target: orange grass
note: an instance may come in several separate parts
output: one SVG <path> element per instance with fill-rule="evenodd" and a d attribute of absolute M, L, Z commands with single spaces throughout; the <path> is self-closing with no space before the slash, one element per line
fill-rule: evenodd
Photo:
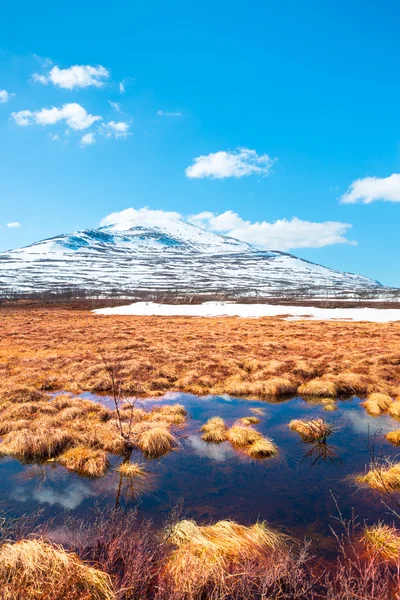
<path fill-rule="evenodd" d="M 246 447 L 261 439 L 262 435 L 257 431 L 248 426 L 244 426 L 239 424 L 235 424 L 227 431 L 227 436 L 232 445 L 240 448 L 242 447 Z"/>
<path fill-rule="evenodd" d="M 201 439 L 207 442 L 220 443 L 227 440 L 227 427 L 223 419 L 219 417 L 211 417 L 201 428 L 202 433 Z"/>
<path fill-rule="evenodd" d="M 66 551 L 60 546 L 51 544 L 41 539 L 19 541 L 15 543 L 4 543 L 0 548 L 0 581 L 1 597 L 5 600 L 16 600 L 57 599 L 66 598 L 70 600 L 115 600 L 116 596 L 109 575 L 84 563 L 74 554 Z"/>
<path fill-rule="evenodd" d="M 196 392 L 202 394 L 235 393 L 248 397 L 294 393 L 299 386 L 301 393 L 326 397 L 339 393 L 359 394 L 378 392 L 394 397 L 400 394 L 400 323 L 354 323 L 350 322 L 284 321 L 277 318 L 246 319 L 232 318 L 216 318 L 211 320 L 183 317 L 96 316 L 85 310 L 58 306 L 20 305 L 8 306 L 4 304 L 0 309 L 0 397 L 0 402 L 40 401 L 48 388 L 65 390 L 75 393 L 82 391 L 110 392 L 110 383 L 97 350 L 100 346 L 107 349 L 109 358 L 121 359 L 125 392 L 132 395 L 155 396 L 170 391 Z"/>
<path fill-rule="evenodd" d="M 367 549 L 379 554 L 384 559 L 389 561 L 398 562 L 400 558 L 400 531 L 393 527 L 379 522 L 378 524 L 365 528 L 362 540 Z"/>
<path fill-rule="evenodd" d="M 367 400 L 362 404 L 371 416 L 378 416 L 383 413 L 389 411 L 392 404 L 392 399 L 389 395 L 381 393 L 373 393 L 368 396 Z"/>
<path fill-rule="evenodd" d="M 171 530 L 167 532 L 169 541 L 177 547 L 168 558 L 165 571 L 171 586 L 177 590 L 180 598 L 200 598 L 208 586 L 213 586 L 227 578 L 234 567 L 243 565 L 251 561 L 259 561 L 260 567 L 265 569 L 278 554 L 289 557 L 289 551 L 287 547 L 287 537 L 267 527 L 265 523 L 257 523 L 249 527 L 242 526 L 233 521 L 219 521 L 213 525 L 199 526 L 193 521 L 183 520 L 175 525 Z"/>
<path fill-rule="evenodd" d="M 290 421 L 289 428 L 299 433 L 303 440 L 309 442 L 313 441 L 322 442 L 326 440 L 329 435 L 333 432 L 333 427 L 322 418 L 316 418 L 318 419 L 304 420 L 297 419 Z"/>
<path fill-rule="evenodd" d="M 146 475 L 146 472 L 144 466 L 138 463 L 134 462 L 135 463 L 128 462 L 124 462 L 117 467 L 117 471 L 125 477 L 142 477 Z"/>
<path fill-rule="evenodd" d="M 68 450 L 58 457 L 58 462 L 67 468 L 67 469 L 89 477 L 98 477 L 104 475 L 108 467 L 108 462 L 106 453 L 102 450 L 96 450 L 83 446 L 78 446 Z"/>
<path fill-rule="evenodd" d="M 139 434 L 137 444 L 140 449 L 149 457 L 156 457 L 161 456 L 173 450 L 177 449 L 178 443 L 176 438 L 164 424 L 155 424 L 154 427 L 150 427 Z"/>
<path fill-rule="evenodd" d="M 245 448 L 245 451 L 250 457 L 259 459 L 274 456 L 279 452 L 276 445 L 270 438 L 266 437 L 262 437 L 254 442 L 250 445 Z"/>
<path fill-rule="evenodd" d="M 389 432 L 384 437 L 390 442 L 396 445 L 400 445 L 400 430 L 397 430 Z"/>
<path fill-rule="evenodd" d="M 380 492 L 387 493 L 393 492 L 400 489 L 400 463 L 394 463 L 388 460 L 381 464 L 372 464 L 366 474 L 356 476 L 355 480 L 359 484 L 368 486 Z"/>

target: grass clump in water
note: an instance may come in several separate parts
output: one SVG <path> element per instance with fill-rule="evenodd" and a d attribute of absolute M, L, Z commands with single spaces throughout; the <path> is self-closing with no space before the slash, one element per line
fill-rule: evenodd
<path fill-rule="evenodd" d="M 57 461 L 69 470 L 77 472 L 78 474 L 90 477 L 99 477 L 105 474 L 109 466 L 107 458 L 106 452 L 102 450 L 97 450 L 84 446 L 78 446 L 68 450 L 59 456 Z"/>
<path fill-rule="evenodd" d="M 178 448 L 178 443 L 176 438 L 165 425 L 159 424 L 155 424 L 154 427 L 147 428 L 139 434 L 137 445 L 147 456 L 154 458 L 165 454 Z"/>
<path fill-rule="evenodd" d="M 142 477 L 146 475 L 146 472 L 144 468 L 141 464 L 134 462 L 135 463 L 128 462 L 124 462 L 118 466 L 117 471 L 125 477 Z"/>
<path fill-rule="evenodd" d="M 375 525 L 364 529 L 364 534 L 362 540 L 367 549 L 377 553 L 386 560 L 398 562 L 400 555 L 400 531 L 394 527 L 381 523 Z"/>
<path fill-rule="evenodd" d="M 228 431 L 227 436 L 232 445 L 240 448 L 248 446 L 261 439 L 262 435 L 257 431 L 250 427 L 238 424 L 234 424 Z"/>
<path fill-rule="evenodd" d="M 388 493 L 400 490 L 400 463 L 394 463 L 388 460 L 383 463 L 373 463 L 366 474 L 356 476 L 356 482 L 362 485 L 367 485 L 373 489 L 383 493 Z"/>
<path fill-rule="evenodd" d="M 246 454 L 253 458 L 266 458 L 277 455 L 278 451 L 276 444 L 268 437 L 262 437 L 250 445 L 245 449 Z"/>
<path fill-rule="evenodd" d="M 223 419 L 219 417 L 211 417 L 201 428 L 202 433 L 201 439 L 207 442 L 216 443 L 220 443 L 227 440 L 227 427 Z"/>
<path fill-rule="evenodd" d="M 367 400 L 363 404 L 363 405 L 368 413 L 372 416 L 378 416 L 388 411 L 392 404 L 392 399 L 389 395 L 381 393 L 373 393 L 368 396 Z"/>
<path fill-rule="evenodd" d="M 116 596 L 109 575 L 82 562 L 75 554 L 67 552 L 60 546 L 51 544 L 40 539 L 18 541 L 14 543 L 4 543 L 0 548 L 0 585 L 2 598 L 32 600 L 41 598 L 49 600 L 60 600 L 64 598 L 71 600 L 115 600 Z"/>
<path fill-rule="evenodd" d="M 396 445 L 400 445 L 400 430 L 397 430 L 389 432 L 384 437 L 390 442 Z"/>
<path fill-rule="evenodd" d="M 316 418 L 318 419 L 306 420 L 297 419 L 290 421 L 289 426 L 290 429 L 299 433 L 303 440 L 307 442 L 316 442 L 323 443 L 333 432 L 333 426 L 321 418 Z"/>

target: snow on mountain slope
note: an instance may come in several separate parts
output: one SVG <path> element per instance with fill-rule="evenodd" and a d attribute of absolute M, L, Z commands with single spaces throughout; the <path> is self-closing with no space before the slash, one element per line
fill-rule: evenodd
<path fill-rule="evenodd" d="M 35 292 L 75 288 L 98 293 L 149 291 L 195 292 L 199 293 L 228 292 L 238 295 L 255 294 L 266 295 L 284 291 L 308 290 L 320 296 L 337 293 L 380 289 L 380 283 L 361 276 L 335 271 L 282 252 L 258 250 L 245 242 L 211 232 L 185 222 L 164 219 L 154 224 L 127 222 L 62 235 L 32 244 L 24 248 L 0 253 L 0 292 Z"/>

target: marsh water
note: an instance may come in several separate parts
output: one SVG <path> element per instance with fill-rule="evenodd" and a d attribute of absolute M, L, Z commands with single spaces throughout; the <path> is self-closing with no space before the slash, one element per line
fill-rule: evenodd
<path fill-rule="evenodd" d="M 307 402 L 298 397 L 276 403 L 239 399 L 226 396 L 199 397 L 183 394 L 169 394 L 161 399 L 138 401 L 137 405 L 147 408 L 153 405 L 180 402 L 187 408 L 189 416 L 187 425 L 178 431 L 181 449 L 158 459 L 145 460 L 139 452 L 132 457 L 144 462 L 148 471 L 148 477 L 126 480 L 113 469 L 123 459 L 110 456 L 111 467 L 104 477 L 97 479 L 84 478 L 51 461 L 42 465 L 26 464 L 7 457 L 0 460 L 0 509 L 16 516 L 41 509 L 41 519 L 53 518 L 55 523 L 63 521 L 66 513 L 89 519 L 94 506 L 118 505 L 124 507 L 137 507 L 141 515 L 152 518 L 156 524 L 161 524 L 171 509 L 180 504 L 185 516 L 204 522 L 230 517 L 246 525 L 260 518 L 294 535 L 305 536 L 329 545 L 329 531 L 337 516 L 336 501 L 345 518 L 351 517 L 352 509 L 361 521 L 391 520 L 378 493 L 367 490 L 361 490 L 355 485 L 353 475 L 364 472 L 372 453 L 395 457 L 397 448 L 384 440 L 384 433 L 397 428 L 397 422 L 387 416 L 369 417 L 357 398 L 336 401 L 337 410 L 327 413 L 321 404 Z M 238 418 L 251 415 L 254 408 L 263 410 L 257 429 L 274 440 L 280 450 L 277 457 L 257 461 L 233 449 L 229 442 L 209 445 L 201 440 L 199 428 L 211 416 L 222 416 L 230 426 Z M 320 415 L 336 427 L 326 447 L 302 442 L 299 435 L 288 428 L 289 420 L 296 418 L 314 418 Z M 107 403 L 107 398 L 86 396 Z"/>

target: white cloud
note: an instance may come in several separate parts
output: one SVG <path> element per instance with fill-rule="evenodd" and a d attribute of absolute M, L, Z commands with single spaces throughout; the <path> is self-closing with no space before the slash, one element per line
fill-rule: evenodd
<path fill-rule="evenodd" d="M 60 139 L 58 135 L 59 134 L 49 134 L 50 139 L 52 139 L 54 141 L 58 141 Z"/>
<path fill-rule="evenodd" d="M 119 89 L 120 93 L 124 93 L 125 91 L 125 89 L 124 82 L 120 82 L 119 85 Z"/>
<path fill-rule="evenodd" d="M 53 107 L 49 109 L 43 108 L 34 112 L 27 110 L 10 113 L 18 126 L 26 126 L 35 123 L 43 126 L 55 124 L 64 120 L 68 127 L 74 130 L 81 130 L 89 128 L 95 122 L 101 120 L 101 116 L 95 116 L 90 114 L 80 105 L 76 103 L 65 104 L 60 108 Z"/>
<path fill-rule="evenodd" d="M 160 110 L 158 110 L 157 113 L 158 116 L 174 117 L 178 117 L 183 116 L 183 113 L 181 112 L 171 112 Z"/>
<path fill-rule="evenodd" d="M 182 215 L 178 212 L 158 210 L 153 210 L 146 207 L 138 209 L 130 208 L 118 212 L 114 212 L 108 215 L 101 220 L 100 225 L 103 226 L 115 224 L 125 224 L 126 222 L 134 220 L 136 224 L 157 225 L 167 220 L 178 221 L 182 220 Z"/>
<path fill-rule="evenodd" d="M 261 249 L 272 249 L 285 251 L 296 248 L 318 248 L 334 244 L 356 244 L 345 237 L 351 226 L 347 223 L 330 221 L 322 222 L 314 222 L 304 221 L 295 217 L 289 220 L 283 219 L 272 222 L 263 221 L 259 222 L 253 222 L 244 220 L 236 213 L 230 210 L 223 213 L 202 212 L 194 215 L 184 216 L 179 213 L 160 210 L 153 210 L 145 207 L 137 210 L 132 208 L 110 214 L 101 221 L 101 225 L 119 224 L 122 228 L 127 221 L 133 221 L 137 224 L 144 224 L 151 226 L 165 223 L 165 220 L 188 222 L 213 232 L 219 233 L 245 241 Z"/>
<path fill-rule="evenodd" d="M 252 175 L 268 175 L 276 159 L 272 159 L 266 154 L 258 155 L 256 151 L 246 148 L 238 148 L 232 152 L 221 151 L 207 155 L 203 155 L 194 159 L 194 163 L 185 170 L 186 176 L 190 178 L 203 178 L 207 177 L 214 178 L 240 177 Z"/>
<path fill-rule="evenodd" d="M 91 145 L 95 143 L 95 135 L 92 133 L 86 133 L 88 134 L 84 134 L 81 139 L 81 144 L 82 146 L 86 146 Z"/>
<path fill-rule="evenodd" d="M 14 229 L 15 229 L 20 227 L 20 223 L 15 221 L 16 222 L 8 222 L 7 224 L 7 228 Z"/>
<path fill-rule="evenodd" d="M 120 122 L 110 121 L 110 122 L 102 124 L 101 129 L 102 133 L 108 138 L 112 137 L 117 138 L 125 138 L 130 135 L 129 130 L 129 124 L 125 122 Z"/>
<path fill-rule="evenodd" d="M 400 202 L 400 174 L 395 173 L 385 178 L 369 177 L 356 180 L 350 185 L 346 193 L 340 198 L 340 202 L 350 204 L 359 203 L 368 204 L 378 200 L 396 202 Z"/>
<path fill-rule="evenodd" d="M 340 243 L 354 243 L 344 237 L 352 225 L 346 223 L 330 221 L 322 222 L 316 222 L 304 221 L 295 217 L 289 219 L 281 219 L 274 222 L 263 221 L 259 222 L 253 222 L 244 220 L 236 213 L 230 210 L 220 214 L 205 213 L 189 216 L 187 220 L 206 229 L 245 241 L 260 248 L 269 249 L 287 250 L 291 248 L 317 248 Z"/>
<path fill-rule="evenodd" d="M 10 98 L 10 94 L 5 90 L 0 90 L 0 103 L 6 103 L 8 102 Z"/>
<path fill-rule="evenodd" d="M 94 66 L 88 65 L 74 65 L 66 69 L 61 69 L 57 66 L 52 67 L 48 73 L 44 75 L 34 73 L 32 77 L 34 81 L 44 84 L 51 83 L 58 87 L 71 90 L 77 88 L 86 88 L 90 86 L 99 87 L 103 86 L 106 80 L 110 75 L 110 71 L 101 65 Z"/>
<path fill-rule="evenodd" d="M 111 106 L 116 112 L 120 112 L 121 111 L 120 106 L 118 102 L 114 102 L 109 100 L 110 101 L 108 101 Z"/>

